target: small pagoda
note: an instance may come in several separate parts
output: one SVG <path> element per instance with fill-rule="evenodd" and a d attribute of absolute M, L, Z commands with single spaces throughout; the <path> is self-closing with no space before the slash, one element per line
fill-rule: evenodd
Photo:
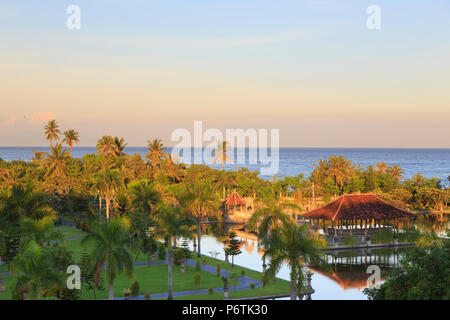
<path fill-rule="evenodd" d="M 238 193 L 235 189 L 227 198 L 224 202 L 225 209 L 225 213 L 227 214 L 231 214 L 235 211 L 242 211 L 243 208 L 246 209 L 246 203 Z"/>

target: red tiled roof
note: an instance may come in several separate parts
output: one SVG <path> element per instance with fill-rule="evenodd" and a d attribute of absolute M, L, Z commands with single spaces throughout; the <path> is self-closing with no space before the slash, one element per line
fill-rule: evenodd
<path fill-rule="evenodd" d="M 334 201 L 320 208 L 318 208 L 302 214 L 303 216 L 316 219 L 335 220 L 368 219 L 385 219 L 413 217 L 415 215 L 402 209 L 397 208 L 382 200 L 373 194 L 347 194 L 340 197 Z"/>
<path fill-rule="evenodd" d="M 225 204 L 228 205 L 236 206 L 237 205 L 245 205 L 245 202 L 241 197 L 236 191 L 233 191 L 225 201 Z"/>

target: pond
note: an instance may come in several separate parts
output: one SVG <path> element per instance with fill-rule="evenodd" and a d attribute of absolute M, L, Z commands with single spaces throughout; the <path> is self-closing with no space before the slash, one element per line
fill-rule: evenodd
<path fill-rule="evenodd" d="M 398 266 L 399 259 L 411 248 L 383 248 L 369 250 L 365 249 L 340 251 L 327 253 L 328 270 L 324 271 L 312 269 L 312 287 L 316 290 L 311 299 L 320 300 L 364 300 L 368 298 L 363 293 L 363 289 L 367 287 L 367 280 L 371 274 L 367 273 L 367 266 L 376 265 L 381 268 L 381 282 L 388 273 Z M 257 237 L 252 233 L 243 231 L 241 226 L 233 226 L 221 225 L 203 225 L 203 234 L 201 238 L 201 250 L 202 254 L 224 260 L 224 243 L 227 239 L 228 230 L 233 229 L 241 241 L 241 254 L 235 257 L 235 264 L 260 272 L 263 271 L 262 250 L 258 249 Z M 425 218 L 417 220 L 414 226 L 420 231 L 434 231 L 440 234 L 450 225 L 447 217 L 443 219 Z M 289 269 L 285 264 L 277 274 L 278 278 L 289 280 Z M 193 241 L 189 241 L 190 249 L 194 249 Z"/>

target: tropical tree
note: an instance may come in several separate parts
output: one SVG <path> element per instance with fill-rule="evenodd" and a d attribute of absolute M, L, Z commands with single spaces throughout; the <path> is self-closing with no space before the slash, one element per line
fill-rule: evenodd
<path fill-rule="evenodd" d="M 150 214 L 155 210 L 156 206 L 161 200 L 161 196 L 155 188 L 154 184 L 146 180 L 141 180 L 133 183 L 128 186 L 128 192 L 130 193 L 132 206 L 135 208 L 142 208 L 146 213 Z"/>
<path fill-rule="evenodd" d="M 56 120 L 50 120 L 44 128 L 45 131 L 44 132 L 46 136 L 46 140 L 50 140 L 50 146 L 53 146 L 53 140 L 59 140 L 59 134 L 61 134 L 61 132 L 57 123 Z"/>
<path fill-rule="evenodd" d="M 51 147 L 51 152 L 47 156 L 46 163 L 47 161 L 47 169 L 46 176 L 52 176 L 52 177 L 56 176 L 61 177 L 66 175 L 67 161 L 70 156 L 68 150 L 63 148 L 62 144 L 57 144 Z"/>
<path fill-rule="evenodd" d="M 113 156 L 116 156 L 119 152 L 118 148 L 113 137 L 109 136 L 103 136 L 102 138 L 97 141 L 97 152 L 100 156 L 101 153 L 107 157 Z"/>
<path fill-rule="evenodd" d="M 132 256 L 129 250 L 130 244 L 130 238 L 128 233 L 129 227 L 129 220 L 122 218 L 115 218 L 107 222 L 92 224 L 89 228 L 87 235 L 82 240 L 82 245 L 93 244 L 93 249 L 90 254 L 90 260 L 94 262 L 96 273 L 96 282 L 98 282 L 98 278 L 102 276 L 102 270 L 105 266 L 106 277 L 108 282 L 108 296 L 109 300 L 114 300 L 114 281 L 120 273 L 124 272 L 129 277 L 133 275 L 134 264 Z"/>
<path fill-rule="evenodd" d="M 127 143 L 125 143 L 125 141 L 123 137 L 119 139 L 120 138 L 116 137 L 114 139 L 114 149 L 113 147 L 116 156 L 121 156 L 124 154 L 124 150 L 127 145 Z"/>
<path fill-rule="evenodd" d="M 76 144 L 80 143 L 79 142 L 79 133 L 73 129 L 70 129 L 63 132 L 64 137 L 63 142 L 67 144 L 69 146 L 70 150 L 70 154 L 72 157 L 72 150 L 74 142 Z"/>
<path fill-rule="evenodd" d="M 156 168 L 160 163 L 161 159 L 164 159 L 166 155 L 164 151 L 166 147 L 163 147 L 162 140 L 158 139 L 151 140 L 153 141 L 148 140 L 148 153 L 146 156 L 150 161 L 153 168 Z"/>
<path fill-rule="evenodd" d="M 197 222 L 197 239 L 198 241 L 197 246 L 198 251 L 196 256 L 201 257 L 201 221 L 203 217 L 214 216 L 218 217 L 219 211 L 220 201 L 211 189 L 207 183 L 199 183 L 191 183 L 186 185 L 186 192 L 181 195 L 179 200 L 186 209 L 196 218 Z"/>
<path fill-rule="evenodd" d="M 110 208 L 111 202 L 114 198 L 119 188 L 121 180 L 120 176 L 120 172 L 116 169 L 111 170 L 107 169 L 103 169 L 96 174 L 95 174 L 94 178 L 95 184 L 99 191 L 99 192 L 106 202 L 106 219 L 108 220 L 110 216 Z"/>
<path fill-rule="evenodd" d="M 383 173 L 381 174 L 388 172 L 390 168 L 385 162 L 378 162 L 374 165 L 376 166 L 376 170 L 380 173 Z"/>
<path fill-rule="evenodd" d="M 282 223 L 282 227 L 275 229 L 270 238 L 264 239 L 262 244 L 265 250 L 263 254 L 264 258 L 270 257 L 269 267 L 263 275 L 263 281 L 265 285 L 274 278 L 285 262 L 290 269 L 291 295 L 291 300 L 296 300 L 300 293 L 303 287 L 305 267 L 309 264 L 318 264 L 322 262 L 322 254 L 315 239 L 308 238 L 307 224 L 299 226 L 292 222 Z"/>
<path fill-rule="evenodd" d="M 36 242 L 30 241 L 23 249 L 19 255 L 14 259 L 11 265 L 11 273 L 17 276 L 15 291 L 26 288 L 30 286 L 32 291 L 38 300 L 41 296 L 42 290 L 55 284 L 59 286 L 63 283 L 62 277 L 62 273 L 55 268 L 55 264 L 52 258 L 52 248 L 39 246 Z"/>
<path fill-rule="evenodd" d="M 256 202 L 259 208 L 255 210 L 248 223 L 250 228 L 256 228 L 258 225 L 258 236 L 261 239 L 268 237 L 279 227 L 289 222 L 293 221 L 288 214 L 289 211 L 295 211 L 300 212 L 301 208 L 296 203 L 279 199 L 275 194 L 267 190 L 261 190 L 261 198 Z"/>
<path fill-rule="evenodd" d="M 398 181 L 401 181 L 404 177 L 404 172 L 402 168 L 398 165 L 395 165 L 390 168 L 389 172 L 392 177 Z"/>
<path fill-rule="evenodd" d="M 185 211 L 178 207 L 164 206 L 159 209 L 156 217 L 156 221 L 158 228 L 158 234 L 168 240 L 168 299 L 173 300 L 172 289 L 172 269 L 174 261 L 173 252 L 172 239 L 178 237 L 189 237 L 191 232 L 190 229 L 194 222 L 186 213 Z"/>
<path fill-rule="evenodd" d="M 228 142 L 224 140 L 225 141 L 219 141 L 217 142 L 217 146 L 214 150 L 213 153 L 214 157 L 213 161 L 214 165 L 218 160 L 219 162 L 219 167 L 222 168 L 223 163 L 233 163 L 233 159 L 232 159 L 226 154 L 230 149 L 229 143 Z"/>

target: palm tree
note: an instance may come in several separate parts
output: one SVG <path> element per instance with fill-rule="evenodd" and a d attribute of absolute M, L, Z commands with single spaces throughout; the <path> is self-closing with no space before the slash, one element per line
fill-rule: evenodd
<path fill-rule="evenodd" d="M 402 168 L 398 165 L 394 165 L 391 169 L 390 167 L 390 173 L 392 177 L 398 181 L 401 181 L 404 177 L 404 172 Z"/>
<path fill-rule="evenodd" d="M 322 254 L 315 240 L 308 238 L 307 229 L 307 225 L 297 226 L 295 223 L 289 222 L 283 223 L 281 227 L 274 230 L 271 237 L 263 240 L 263 246 L 265 250 L 263 256 L 265 258 L 270 256 L 270 262 L 267 270 L 263 275 L 263 280 L 264 284 L 271 280 L 275 279 L 276 275 L 285 262 L 290 269 L 291 295 L 291 300 L 296 300 L 303 286 L 303 276 L 305 268 L 309 263 L 322 263 Z"/>
<path fill-rule="evenodd" d="M 56 120 L 50 120 L 44 128 L 46 130 L 44 131 L 47 140 L 50 140 L 50 146 L 53 146 L 53 140 L 59 140 L 59 134 L 61 134 L 61 132 L 57 123 Z"/>
<path fill-rule="evenodd" d="M 61 240 L 65 240 L 62 234 L 54 228 L 54 218 L 50 216 L 47 216 L 37 220 L 29 218 L 23 218 L 21 221 L 21 235 L 24 240 L 24 243 L 28 243 L 30 241 L 35 241 L 38 245 L 42 245 L 46 242 L 49 243 L 50 241 Z"/>
<path fill-rule="evenodd" d="M 214 165 L 218 160 L 219 162 L 219 166 L 221 170 L 223 164 L 226 163 L 233 163 L 233 159 L 232 159 L 226 155 L 227 151 L 230 149 L 229 144 L 228 142 L 224 140 L 225 141 L 219 141 L 217 142 L 217 146 L 214 150 L 213 153 L 215 157 L 214 157 L 213 161 Z"/>
<path fill-rule="evenodd" d="M 111 201 L 115 196 L 119 188 L 121 180 L 120 177 L 120 172 L 116 169 L 111 170 L 103 169 L 94 176 L 95 184 L 98 189 L 101 196 L 105 199 L 106 203 L 106 219 L 109 220 L 110 214 L 110 207 Z"/>
<path fill-rule="evenodd" d="M 190 228 L 194 223 L 194 221 L 186 215 L 186 214 L 182 209 L 178 207 L 168 206 L 164 206 L 159 209 L 156 217 L 156 221 L 158 226 L 158 234 L 162 237 L 168 239 L 168 299 L 171 300 L 173 299 L 172 290 L 172 269 L 174 261 L 173 252 L 172 239 L 178 237 L 189 237 L 191 232 L 190 233 Z"/>
<path fill-rule="evenodd" d="M 106 267 L 107 280 L 109 285 L 108 290 L 108 296 L 109 300 L 114 300 L 114 281 L 119 274 L 123 272 L 129 277 L 133 274 L 134 262 L 131 254 L 128 249 L 130 244 L 128 232 L 129 222 L 124 219 L 113 219 L 107 222 L 91 225 L 87 235 L 81 240 L 82 246 L 91 243 L 95 244 L 90 255 L 90 260 L 94 263 L 96 271 L 96 278 L 101 277 L 101 270 Z"/>
<path fill-rule="evenodd" d="M 258 232 L 258 236 L 262 239 L 268 236 L 277 228 L 283 224 L 292 221 L 292 220 L 287 212 L 289 210 L 295 210 L 299 212 L 302 210 L 296 203 L 281 200 L 274 194 L 266 190 L 261 190 L 261 198 L 258 199 L 257 204 L 262 206 L 254 212 L 249 221 L 248 224 L 250 228 L 254 228 L 259 225 Z"/>
<path fill-rule="evenodd" d="M 165 163 L 166 165 L 167 174 L 172 181 L 176 183 L 182 181 L 183 178 L 185 173 L 185 167 L 183 164 L 179 164 L 177 160 L 172 159 L 172 156 L 169 152 Z"/>
<path fill-rule="evenodd" d="M 97 141 L 97 152 L 99 155 L 102 154 L 108 157 L 117 155 L 119 152 L 117 148 L 117 146 L 114 139 L 110 136 L 103 136 L 102 138 Z"/>
<path fill-rule="evenodd" d="M 50 154 L 47 154 L 47 169 L 46 176 L 56 176 L 60 177 L 66 175 L 67 160 L 70 156 L 67 149 L 64 149 L 61 144 L 57 144 L 51 147 L 51 151 Z"/>
<path fill-rule="evenodd" d="M 157 204 L 161 201 L 161 197 L 159 193 L 155 188 L 154 184 L 144 180 L 143 180 L 132 183 L 127 187 L 131 195 L 131 202 L 132 206 L 136 208 L 140 208 L 144 209 L 144 212 L 148 212 L 150 215 L 155 209 Z"/>
<path fill-rule="evenodd" d="M 21 251 L 19 255 L 15 257 L 11 265 L 11 273 L 18 276 L 16 283 L 16 289 L 23 288 L 30 286 L 37 299 L 41 298 L 42 289 L 47 288 L 55 284 L 59 286 L 63 283 L 62 277 L 63 275 L 56 269 L 52 260 L 51 247 L 40 246 L 34 241 L 30 241 Z"/>
<path fill-rule="evenodd" d="M 340 185 L 341 191 L 344 185 L 349 179 L 351 175 L 352 171 L 352 164 L 351 166 L 352 160 L 347 160 L 342 156 L 331 156 L 328 160 L 328 168 L 327 175 L 333 178 L 335 183 L 336 188 Z"/>
<path fill-rule="evenodd" d="M 115 144 L 114 151 L 116 156 L 121 156 L 124 154 L 124 150 L 127 145 L 128 145 L 125 141 L 123 137 L 119 139 L 120 138 L 116 137 L 114 139 L 114 146 Z"/>
<path fill-rule="evenodd" d="M 196 217 L 197 221 L 197 240 L 198 249 L 197 256 L 200 257 L 201 255 L 201 219 L 206 216 L 217 216 L 220 204 L 219 200 L 207 183 L 202 183 L 199 182 L 195 183 L 191 183 L 186 185 L 187 191 L 180 197 L 180 201 L 186 209 L 190 212 Z"/>
<path fill-rule="evenodd" d="M 70 150 L 70 154 L 72 157 L 72 151 L 73 145 L 74 143 L 78 144 L 79 142 L 79 133 L 73 129 L 71 129 L 64 131 L 64 137 L 63 142 L 67 144 L 69 146 Z"/>
<path fill-rule="evenodd" d="M 390 169 L 388 165 L 384 162 L 377 162 L 376 164 L 376 168 L 378 172 L 383 174 L 384 173 L 385 173 Z"/>
<path fill-rule="evenodd" d="M 153 168 L 156 168 L 159 164 L 161 159 L 164 159 L 166 155 L 164 151 L 165 149 L 160 139 L 155 139 L 151 141 L 149 139 L 148 142 L 148 153 L 146 156 L 150 161 Z"/>

